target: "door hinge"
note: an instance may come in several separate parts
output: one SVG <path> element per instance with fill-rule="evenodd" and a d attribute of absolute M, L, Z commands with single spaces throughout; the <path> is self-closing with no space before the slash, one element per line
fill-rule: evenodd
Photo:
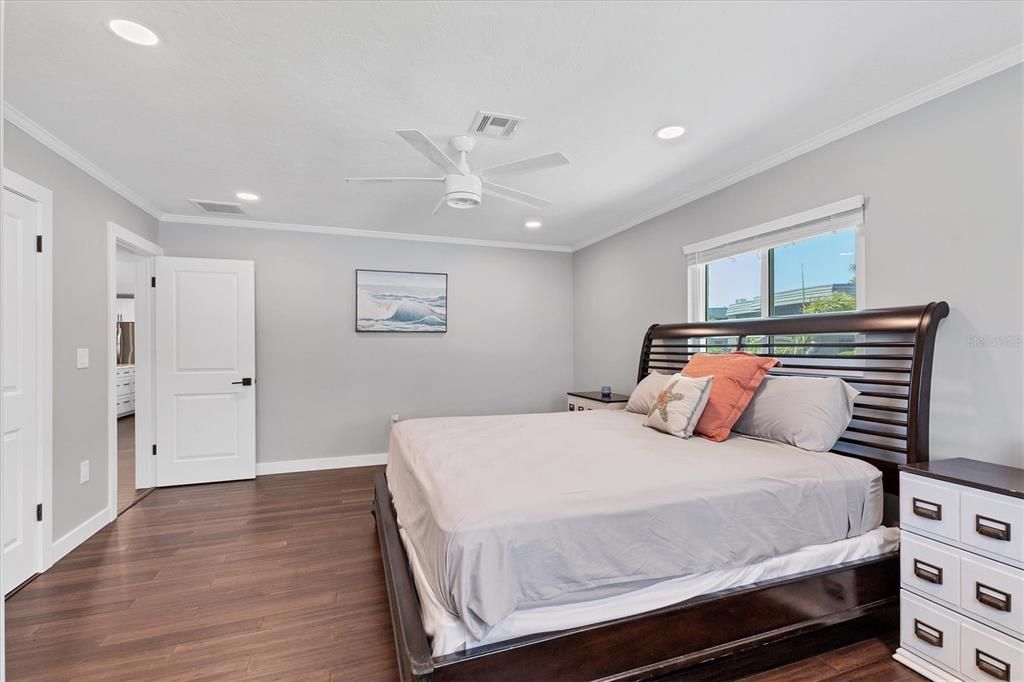
<path fill-rule="evenodd" d="M 155 456 L 157 455 L 157 446 L 158 445 L 154 444 L 152 446 L 152 455 Z"/>
<path fill-rule="evenodd" d="M 43 235 L 36 235 L 36 253 L 43 253 Z"/>
<path fill-rule="evenodd" d="M 36 520 L 40 523 L 43 519 L 43 507 L 42 503 L 38 503 L 36 509 Z"/>
<path fill-rule="evenodd" d="M 156 287 L 156 277 L 154 276 L 152 277 L 151 278 L 151 287 L 154 288 Z"/>

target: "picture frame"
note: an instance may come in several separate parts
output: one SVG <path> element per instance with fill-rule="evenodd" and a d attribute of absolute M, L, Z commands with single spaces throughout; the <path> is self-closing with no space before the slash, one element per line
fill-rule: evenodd
<path fill-rule="evenodd" d="M 435 272 L 380 270 L 374 269 L 356 269 L 356 284 L 355 331 L 362 333 L 446 333 L 448 322 L 447 316 L 448 274 Z"/>

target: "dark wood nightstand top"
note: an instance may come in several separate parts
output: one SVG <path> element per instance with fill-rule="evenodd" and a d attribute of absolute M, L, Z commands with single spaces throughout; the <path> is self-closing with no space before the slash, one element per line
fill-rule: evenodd
<path fill-rule="evenodd" d="M 600 391 L 573 391 L 566 394 L 570 396 L 611 404 L 614 403 L 628 402 L 629 396 L 627 395 L 612 393 L 609 398 L 603 398 Z"/>
<path fill-rule="evenodd" d="M 902 465 L 900 469 L 914 474 L 1019 498 L 1024 499 L 1024 469 L 964 458 L 954 458 L 944 460 Z"/>

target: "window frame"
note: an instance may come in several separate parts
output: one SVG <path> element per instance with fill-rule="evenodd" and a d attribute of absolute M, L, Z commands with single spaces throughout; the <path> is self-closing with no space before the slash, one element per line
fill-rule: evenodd
<path fill-rule="evenodd" d="M 803 241 L 839 231 L 824 223 L 820 229 L 804 234 L 794 241 L 786 229 L 865 206 L 862 194 L 854 197 L 814 209 L 728 234 L 721 237 L 684 247 L 684 254 L 696 252 L 712 246 L 734 245 L 738 247 L 734 256 L 760 253 L 760 318 L 769 318 L 772 293 L 772 249 L 797 241 Z M 707 322 L 707 262 L 687 266 L 688 312 L 687 318 L 689 322 Z M 861 310 L 866 307 L 865 248 L 865 236 L 864 225 L 867 219 L 862 219 L 852 228 L 855 232 L 855 310 Z M 762 243 L 761 247 L 742 251 L 742 243 L 756 239 Z M 780 233 L 777 240 L 763 241 L 762 236 L 776 231 Z"/>

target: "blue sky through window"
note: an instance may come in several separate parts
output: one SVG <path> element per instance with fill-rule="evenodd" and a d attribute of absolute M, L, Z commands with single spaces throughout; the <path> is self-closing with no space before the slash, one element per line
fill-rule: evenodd
<path fill-rule="evenodd" d="M 855 230 L 850 229 L 827 234 L 774 248 L 774 288 L 776 292 L 799 289 L 802 285 L 808 287 L 849 282 L 854 275 L 851 268 L 855 262 L 856 240 Z M 709 308 L 723 308 L 742 299 L 754 300 L 760 297 L 760 252 L 754 252 L 716 261 L 708 265 L 708 278 L 707 303 Z M 803 278 L 801 283 L 801 265 Z"/>

